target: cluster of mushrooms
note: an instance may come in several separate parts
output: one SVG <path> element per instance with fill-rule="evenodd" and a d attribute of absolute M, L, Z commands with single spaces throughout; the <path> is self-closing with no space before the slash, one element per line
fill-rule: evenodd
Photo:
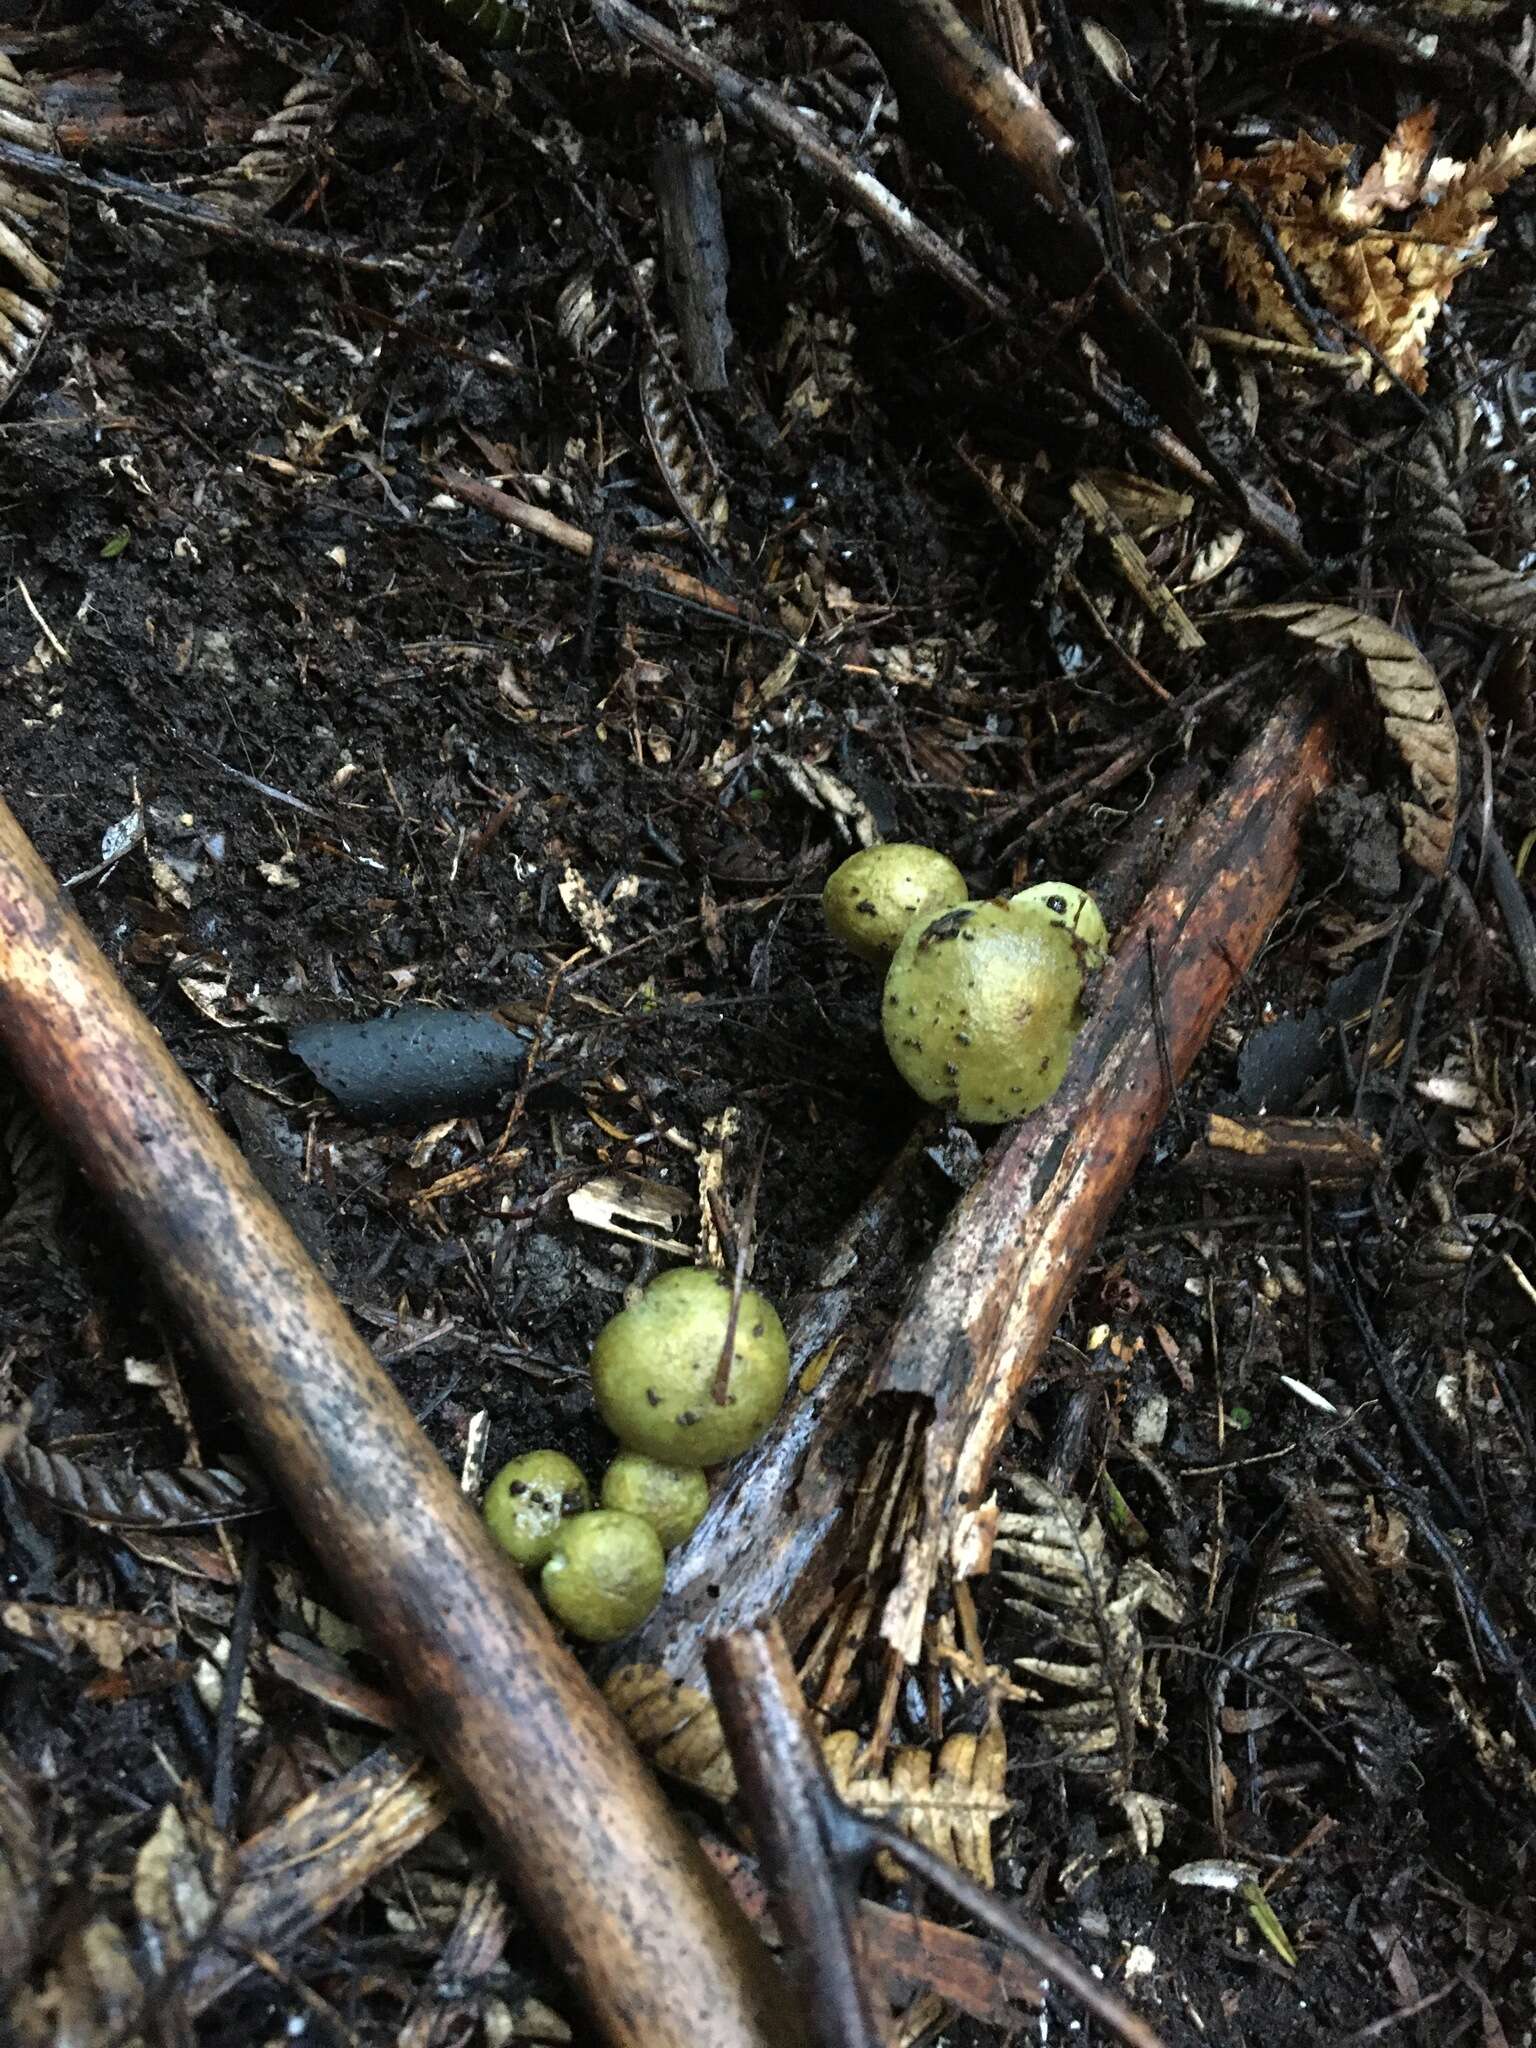
<path fill-rule="evenodd" d="M 1104 964 L 1107 930 L 1093 898 L 1071 884 L 1042 881 L 1009 898 L 972 902 L 963 875 L 943 854 L 923 846 L 894 843 L 872 846 L 845 860 L 825 885 L 823 905 L 829 929 L 860 958 L 874 966 L 887 961 L 881 1010 L 886 1045 L 902 1077 L 926 1102 L 951 1105 L 966 1122 L 995 1125 L 1032 1111 L 1051 1096 L 1062 1079 L 1082 1017 L 1084 982 Z"/>
<path fill-rule="evenodd" d="M 585 1476 L 568 1456 L 546 1448 L 505 1464 L 487 1489 L 482 1511 L 493 1535 L 522 1569 L 537 1574 L 545 1604 L 573 1635 L 594 1642 L 614 1641 L 640 1624 L 662 1595 L 666 1553 L 693 1532 L 709 1503 L 706 1469 L 739 1457 L 762 1435 L 783 1403 L 791 1365 L 785 1329 L 770 1302 L 750 1288 L 734 1304 L 731 1283 L 712 1270 L 678 1269 L 660 1275 L 602 1329 L 592 1352 L 591 1371 L 598 1411 L 622 1447 L 603 1477 L 596 1509 Z M 822 900 L 829 929 L 863 961 L 886 967 L 881 1013 L 887 1046 L 902 1077 L 925 1101 L 949 1104 L 967 1121 L 990 1125 L 1025 1114 L 1049 1098 L 1062 1078 L 1081 1019 L 1085 980 L 1103 964 L 1107 929 L 1093 899 L 1069 884 L 1046 881 L 1004 900 L 971 901 L 961 871 L 934 849 L 902 843 L 876 845 L 846 859 L 827 882 Z"/>
<path fill-rule="evenodd" d="M 753 1289 L 743 1289 L 733 1311 L 731 1283 L 711 1270 L 678 1268 L 657 1277 L 599 1333 L 590 1361 L 598 1412 L 622 1447 L 602 1479 L 599 1508 L 593 1509 L 587 1480 L 571 1459 L 554 1450 L 533 1451 L 504 1465 L 487 1490 L 482 1510 L 491 1532 L 519 1566 L 537 1572 L 545 1604 L 572 1634 L 594 1643 L 615 1640 L 637 1626 L 659 1601 L 665 1577 L 665 1554 L 691 1534 L 710 1501 L 705 1469 L 739 1457 L 762 1435 L 782 1404 L 791 1367 L 786 1333 L 773 1305 Z"/>

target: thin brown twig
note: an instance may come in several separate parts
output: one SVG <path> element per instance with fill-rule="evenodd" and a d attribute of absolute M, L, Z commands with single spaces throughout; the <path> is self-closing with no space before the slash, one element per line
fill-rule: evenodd
<path fill-rule="evenodd" d="M 17 143 L 0 140 L 0 167 L 22 171 L 45 182 L 139 210 L 213 238 L 258 247 L 273 255 L 363 272 L 418 279 L 425 274 L 423 265 L 413 258 L 384 255 L 357 242 L 273 223 L 255 212 L 229 210 L 189 196 L 173 194 L 116 172 L 90 173 L 60 155 L 34 150 Z"/>

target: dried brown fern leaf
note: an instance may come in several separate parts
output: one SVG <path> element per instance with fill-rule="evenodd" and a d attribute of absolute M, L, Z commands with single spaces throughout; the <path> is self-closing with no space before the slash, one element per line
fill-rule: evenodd
<path fill-rule="evenodd" d="M 255 131 L 250 148 L 232 165 L 199 189 L 196 196 L 227 211 L 267 212 L 285 198 L 312 164 L 322 140 L 329 131 L 351 86 L 341 74 L 323 67 L 299 80 L 287 93 L 275 114 Z"/>
<path fill-rule="evenodd" d="M 706 1695 L 673 1679 L 658 1666 L 636 1665 L 616 1669 L 603 1686 L 605 1698 L 642 1754 L 659 1770 L 724 1805 L 736 1796 L 737 1782 L 716 1708 Z"/>
<path fill-rule="evenodd" d="M 1449 704 L 1432 666 L 1407 638 L 1373 617 L 1346 606 L 1299 602 L 1226 614 L 1233 621 L 1267 621 L 1281 626 L 1292 638 L 1329 650 L 1350 652 L 1360 657 L 1386 733 L 1406 769 L 1419 801 L 1401 803 L 1404 851 L 1413 862 L 1433 876 L 1444 873 L 1459 802 L 1459 751 Z"/>
<path fill-rule="evenodd" d="M 0 405 L 4 402 L 29 367 L 49 329 L 69 246 L 69 215 L 64 199 L 28 181 L 28 174 L 8 168 L 0 173 Z M 0 54 L 0 137 L 50 154 L 56 147 L 55 135 L 39 102 L 10 61 Z"/>
<path fill-rule="evenodd" d="M 1016 1473 L 1010 1482 L 1019 1510 L 999 1514 L 993 1568 L 1016 1595 L 1008 1603 L 1048 1653 L 1012 1659 L 1040 1706 L 1033 1717 L 1070 1772 L 1100 1779 L 1122 1799 L 1132 1793 L 1137 1754 L 1136 1729 L 1147 1721 L 1146 1658 L 1139 1615 L 1148 1608 L 1172 1622 L 1182 1618 L 1183 1604 L 1174 1586 L 1144 1560 L 1121 1564 L 1111 1554 L 1097 1516 L 1086 1503 L 1060 1492 L 1032 1474 Z"/>
<path fill-rule="evenodd" d="M 1422 497 L 1414 507 L 1418 543 L 1434 555 L 1438 584 L 1455 603 L 1494 628 L 1528 637 L 1536 635 L 1536 576 L 1506 568 L 1477 549 L 1470 541 L 1447 455 L 1431 433 L 1420 438 L 1411 475 L 1422 488 Z"/>
<path fill-rule="evenodd" d="M 960 1733 L 947 1738 L 935 1758 L 925 1749 L 899 1748 L 890 1751 L 883 1774 L 854 1775 L 864 1741 L 854 1730 L 835 1731 L 823 1740 L 823 1754 L 837 1792 L 854 1811 L 888 1822 L 989 1887 L 995 1882 L 991 1854 L 991 1828 L 1012 1807 L 1003 1790 L 1007 1763 L 1006 1740 L 995 1715 L 980 1735 Z"/>
<path fill-rule="evenodd" d="M 855 1810 L 886 1820 L 987 1884 L 993 1883 L 989 1835 L 993 1823 L 1010 1809 L 1003 1790 L 1007 1758 L 1002 1728 L 994 1721 L 981 1735 L 955 1734 L 944 1743 L 935 1759 L 927 1750 L 900 1748 L 890 1751 L 884 1773 L 855 1774 L 864 1739 L 852 1730 L 835 1731 L 823 1738 L 823 1753 L 837 1793 Z M 657 1769 L 723 1805 L 736 1797 L 737 1783 L 716 1709 L 705 1695 L 675 1680 L 657 1666 L 639 1665 L 620 1668 L 605 1682 L 604 1696 L 637 1747 Z"/>
<path fill-rule="evenodd" d="M 63 1453 L 38 1446 L 14 1423 L 0 1435 L 0 1455 L 15 1481 L 59 1510 L 114 1527 L 164 1530 L 202 1526 L 264 1511 L 269 1496 L 255 1477 L 225 1469 L 181 1466 L 140 1473 L 117 1474 L 85 1466 Z"/>
<path fill-rule="evenodd" d="M 13 1253 L 29 1253 L 51 1242 L 63 1198 L 65 1182 L 65 1156 L 29 1100 L 0 1074 L 0 1258 Z"/>
<path fill-rule="evenodd" d="M 1326 1637 L 1300 1630 L 1270 1629 L 1249 1636 L 1230 1650 L 1211 1678 L 1211 1699 L 1222 1735 L 1242 1738 L 1248 1755 L 1258 1760 L 1264 1738 L 1283 1729 L 1293 1744 L 1311 1753 L 1301 1762 L 1293 1755 L 1267 1765 L 1259 1761 L 1252 1780 L 1257 1792 L 1323 1777 L 1329 1760 L 1351 1767 L 1368 1793 L 1379 1800 L 1393 1795 L 1399 1770 L 1399 1744 L 1390 1705 L 1367 1670 L 1356 1658 Z M 1248 1705 L 1230 1704 L 1234 1684 L 1247 1694 Z M 1315 1754 L 1320 1735 L 1332 1756 Z"/>
<path fill-rule="evenodd" d="M 44 1854 L 32 1798 L 18 1758 L 7 1743 L 0 1737 L 0 1996 L 7 1994 L 27 1975 L 36 1948 L 46 1890 Z"/>
<path fill-rule="evenodd" d="M 642 366 L 639 376 L 639 402 L 646 438 L 661 479 L 696 540 L 710 553 L 718 546 L 729 522 L 729 505 L 715 465 L 699 435 L 697 425 L 668 361 L 658 352 L 653 352 Z"/>

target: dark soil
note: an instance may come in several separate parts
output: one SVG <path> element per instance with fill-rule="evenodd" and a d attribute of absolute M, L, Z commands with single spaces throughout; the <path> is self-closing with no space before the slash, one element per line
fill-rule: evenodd
<path fill-rule="evenodd" d="M 754 1284 L 781 1302 L 805 1285 L 915 1119 L 880 1044 L 875 980 L 828 941 L 819 888 L 862 834 L 942 846 L 984 895 L 1058 875 L 1087 884 L 1182 760 L 1214 787 L 1302 657 L 1245 631 L 1183 654 L 1152 627 L 1068 493 L 1083 470 L 1134 468 L 1184 490 L 1095 388 L 1069 306 L 1050 303 L 877 103 L 869 53 L 765 10 L 711 30 L 722 54 L 826 115 L 850 148 L 870 111 L 877 169 L 1026 309 L 1015 334 L 985 324 L 751 131 L 720 143 L 735 348 L 729 393 L 692 402 L 730 502 L 726 534 L 706 552 L 681 518 L 646 444 L 635 380 L 668 316 L 648 168 L 658 117 L 709 103 L 573 11 L 521 16 L 515 57 L 432 13 L 364 1 L 255 19 L 339 59 L 352 85 L 339 119 L 270 218 L 406 260 L 401 276 L 192 234 L 132 204 L 73 194 L 71 252 L 50 335 L 0 421 L 0 750 L 6 797 L 178 1059 L 248 1152 L 455 1471 L 484 1414 L 483 1470 L 550 1443 L 597 1475 L 612 1450 L 589 1398 L 587 1349 L 656 1254 L 572 1219 L 569 1193 L 616 1171 L 697 1193 L 699 1154 L 724 1146 L 729 1213 L 741 1219 L 758 1156 Z M 1067 1771 L 1025 1704 L 1006 1706 L 1014 1811 L 993 1831 L 997 1883 L 1120 1983 L 1173 2047 L 1323 2040 L 1518 2041 L 1530 2026 L 1536 1961 L 1526 1888 L 1535 1809 L 1530 1000 L 1493 887 L 1493 845 L 1518 864 L 1535 827 L 1527 639 L 1442 602 L 1403 477 L 1422 408 L 1405 393 L 1279 381 L 1219 352 L 1205 376 L 1225 456 L 1298 511 L 1314 580 L 1251 537 L 1225 580 L 1190 584 L 1195 557 L 1233 522 L 1208 497 L 1142 544 L 1194 615 L 1302 595 L 1358 605 L 1417 637 L 1446 687 L 1462 743 L 1465 814 L 1443 883 L 1402 858 L 1398 770 L 1354 681 L 1339 786 L 1310 826 L 1305 880 L 1155 1141 L 1018 1423 L 1018 1468 L 1052 1471 L 1180 1590 L 1183 1620 L 1141 1616 L 1154 1653 L 1134 1784 L 1162 1802 L 1163 1844 L 1140 1856 L 1102 1784 Z M 135 1860 L 167 1800 L 211 1790 L 218 1677 L 240 1573 L 211 1531 L 125 1539 L 0 1476 L 7 1600 L 153 1616 L 173 1634 L 123 1667 L 0 1626 L 0 1724 L 42 1813 L 50 1890 L 37 1983 L 94 1915 L 116 1916 L 146 1985 L 160 1966 L 127 1900 Z M 114 1473 L 240 1457 L 231 1416 L 93 1199 L 33 1140 L 18 1095 L 0 1198 L 0 1393 L 38 1442 Z M 155 2039 L 400 2038 L 481 1857 L 472 1832 L 447 1827 L 195 2022 L 159 2006 Z M 1200 64 L 1201 129 L 1228 148 L 1322 124 L 1373 153 L 1398 114 L 1434 96 L 1457 155 L 1532 116 L 1507 66 L 1420 75 L 1379 48 L 1215 16 Z M 285 1044 L 298 1021 L 369 1017 L 403 1002 L 500 1012 L 542 1040 L 533 1090 L 488 1112 L 383 1132 L 347 1125 Z M 1462 505 L 1482 549 L 1516 571 L 1529 561 L 1530 194 L 1502 199 L 1490 264 L 1457 288 L 1422 406 L 1468 413 Z M 156 107 L 202 68 L 247 120 L 277 105 L 294 75 L 254 32 L 234 78 L 212 64 L 214 8 L 150 1 L 54 9 L 4 42 L 33 81 L 104 69 Z M 1217 273 L 1142 218 L 1180 204 L 1161 13 L 1112 23 L 1136 59 L 1139 100 L 1091 77 L 1138 261 L 1173 266 L 1164 326 L 1238 325 Z M 1177 1163 L 1207 1112 L 1355 1116 L 1383 1145 L 1377 1181 L 1344 1195 L 1192 1182 Z M 369 1737 L 257 1661 L 236 1757 L 235 1841 L 356 1760 Z M 749 629 L 468 510 L 439 487 L 445 468 L 495 480 L 620 549 L 650 551 L 759 608 Z M 178 131 L 80 141 L 75 162 L 190 191 L 241 148 L 200 143 L 207 99 Z M 324 1569 L 268 1514 L 255 1641 L 317 1641 Z M 1210 1688 L 1237 1645 L 1280 1620 L 1342 1652 L 1349 1678 L 1233 1680 L 1225 1733 Z M 584 2027 L 521 1930 L 450 2038 L 486 2039 L 533 1994 Z M 1173 1881 L 1180 1866 L 1225 1855 L 1259 1872 L 1295 1960 L 1269 1945 L 1240 1896 Z M 1321 1537 L 1307 1550 L 1294 1504 L 1315 1488 L 1372 1598 L 1368 1621 Z M 994 1665 L 1038 1647 L 990 1586 L 980 1602 Z M 505 88 L 503 120 L 467 104 L 426 43 L 442 33 L 474 82 Z M 937 1169 L 916 1192 L 913 1266 L 957 1190 Z M 939 1729 L 912 1688 L 897 1733 L 930 1743 L 977 1711 L 962 1689 Z M 957 450 L 1026 486 L 1010 530 Z M 840 1718 L 867 1733 L 881 1689 L 873 1664 Z M 352 1650 L 351 1677 L 388 1691 L 388 1675 Z M 1002 2038 L 960 2019 L 947 2040 Z"/>

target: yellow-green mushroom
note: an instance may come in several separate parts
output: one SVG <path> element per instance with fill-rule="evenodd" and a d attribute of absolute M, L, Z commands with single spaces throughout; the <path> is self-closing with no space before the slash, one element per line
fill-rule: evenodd
<path fill-rule="evenodd" d="M 692 1533 L 709 1506 L 709 1484 L 702 1471 L 662 1463 L 637 1452 L 623 1451 L 609 1466 L 601 1484 L 600 1497 L 602 1507 L 640 1516 L 655 1528 L 665 1550 L 672 1550 Z"/>
<path fill-rule="evenodd" d="M 894 842 L 866 848 L 849 857 L 835 870 L 823 889 L 823 910 L 830 933 L 859 958 L 873 965 L 890 959 L 911 923 L 965 902 L 969 893 L 964 877 L 954 863 L 936 850 L 912 843 Z"/>
<path fill-rule="evenodd" d="M 602 1418 L 624 1448 L 666 1464 L 699 1469 L 737 1457 L 760 1436 L 781 1406 L 788 1383 L 789 1350 L 782 1324 L 770 1303 L 752 1288 L 742 1292 L 728 1361 L 724 1357 L 733 1294 L 728 1281 L 711 1271 L 678 1268 L 651 1281 L 637 1302 L 612 1318 L 597 1338 L 591 1361 L 594 1395 Z"/>
<path fill-rule="evenodd" d="M 967 904 L 915 925 L 909 930 L 886 973 L 881 1022 L 892 1059 L 908 1084 L 928 1102 L 951 1104 L 966 1121 L 996 1124 L 1029 1112 L 1052 1096 L 1065 1071 L 1080 1022 L 1085 975 L 1102 964 L 1102 946 L 1085 935 L 1103 924 L 1090 898 L 1074 904 L 1064 884 L 1040 888 L 1063 903 L 1059 912 L 1034 889 L 1020 897 Z"/>
<path fill-rule="evenodd" d="M 529 1571 L 542 1566 L 550 1555 L 558 1529 L 565 1518 L 592 1506 L 587 1480 L 570 1458 L 550 1448 L 525 1454 L 502 1466 L 485 1493 L 482 1512 L 492 1534 L 517 1564 Z"/>
<path fill-rule="evenodd" d="M 629 1513 L 600 1509 L 572 1516 L 560 1526 L 539 1583 L 547 1606 L 571 1633 L 591 1642 L 609 1642 L 629 1633 L 651 1612 L 660 1598 L 665 1579 L 665 1561 L 660 1537 L 648 1521 Z"/>

